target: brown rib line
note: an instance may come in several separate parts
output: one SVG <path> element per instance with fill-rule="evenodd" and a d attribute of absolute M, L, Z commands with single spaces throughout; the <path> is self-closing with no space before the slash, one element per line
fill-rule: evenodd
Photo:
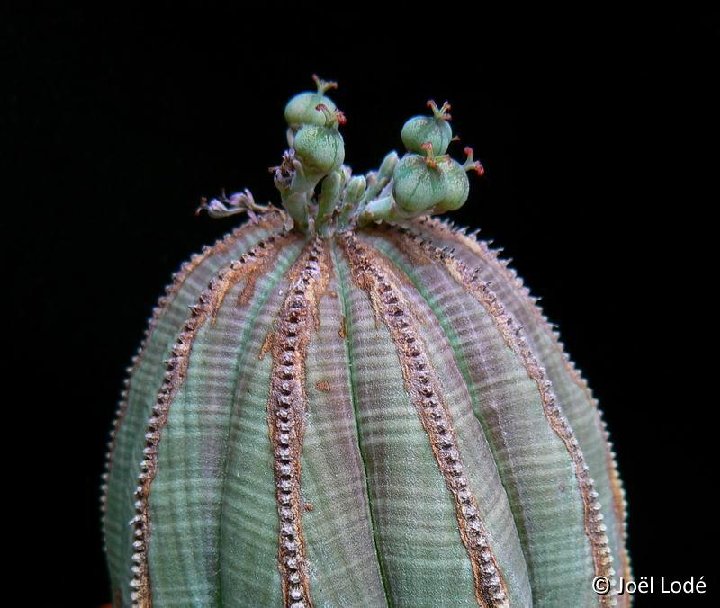
<path fill-rule="evenodd" d="M 446 238 L 466 247 L 487 264 L 493 264 L 510 284 L 514 285 L 521 298 L 527 299 L 531 305 L 531 309 L 537 323 L 549 336 L 551 343 L 563 361 L 563 365 L 574 383 L 579 387 L 594 410 L 593 414 L 596 426 L 604 438 L 605 457 L 613 500 L 612 507 L 615 513 L 621 543 L 618 549 L 621 561 L 620 568 L 624 579 L 631 580 L 630 562 L 627 550 L 627 510 L 624 490 L 618 471 L 617 461 L 609 440 L 609 434 L 598 403 L 587 382 L 564 350 L 558 332 L 552 330 L 550 324 L 518 275 L 489 248 L 485 243 L 465 234 L 461 231 L 438 219 L 422 218 L 417 223 L 421 230 L 432 233 L 439 238 Z"/>
<path fill-rule="evenodd" d="M 355 283 L 368 293 L 377 318 L 381 319 L 389 329 L 400 359 L 405 384 L 429 439 L 437 464 L 454 499 L 455 512 L 461 538 L 470 559 L 473 573 L 475 595 L 478 605 L 484 608 L 509 607 L 508 590 L 489 542 L 489 537 L 481 519 L 476 499 L 469 488 L 457 440 L 453 429 L 450 413 L 438 389 L 439 383 L 412 317 L 408 312 L 410 307 L 393 278 L 393 274 L 382 257 L 350 235 L 341 239 L 341 245 L 349 263 Z"/>
<path fill-rule="evenodd" d="M 157 471 L 158 449 L 162 431 L 167 423 L 170 407 L 178 390 L 185 381 L 194 339 L 207 320 L 213 318 L 227 290 L 250 274 L 266 269 L 278 253 L 283 243 L 297 236 L 283 234 L 278 236 L 270 236 L 248 252 L 219 271 L 199 297 L 174 346 L 166 368 L 166 373 L 148 424 L 141 468 L 135 493 L 135 515 L 131 522 L 134 536 L 132 562 L 131 599 L 133 608 L 152 608 L 149 577 L 148 552 L 150 535 L 149 498 L 151 486 Z"/>
<path fill-rule="evenodd" d="M 108 486 L 107 485 L 112 468 L 116 439 L 121 425 L 124 420 L 129 403 L 128 398 L 131 386 L 131 379 L 137 370 L 144 355 L 148 343 L 161 318 L 174 298 L 182 287 L 190 274 L 203 262 L 209 257 L 227 252 L 243 234 L 251 229 L 263 228 L 281 230 L 283 226 L 283 221 L 280 213 L 269 213 L 259 217 L 256 221 L 237 228 L 217 241 L 211 246 L 204 247 L 202 253 L 194 255 L 189 261 L 182 264 L 178 272 L 173 274 L 172 281 L 153 309 L 152 314 L 140 345 L 136 353 L 131 360 L 131 365 L 127 368 L 120 400 L 116 410 L 105 457 L 104 470 L 102 478 L 101 495 L 101 513 L 104 517 L 106 511 Z"/>
<path fill-rule="evenodd" d="M 413 236 L 404 231 L 399 236 L 403 247 L 416 252 L 423 251 L 436 262 L 443 264 L 454 280 L 477 300 L 490 315 L 508 347 L 519 357 L 526 370 L 528 377 L 534 381 L 541 397 L 545 416 L 554 432 L 563 442 L 572 461 L 583 503 L 585 533 L 590 543 L 595 571 L 595 576 L 611 578 L 611 561 L 605 525 L 602 521 L 599 503 L 582 452 L 569 424 L 556 402 L 550 381 L 546 378 L 545 371 L 538 363 L 526 341 L 522 330 L 513 317 L 509 315 L 487 284 L 478 280 L 476 275 L 450 253 L 442 250 L 418 236 Z M 602 606 L 613 606 L 617 603 L 615 593 L 599 597 Z"/>
<path fill-rule="evenodd" d="M 274 466 L 277 506 L 280 523 L 278 559 L 285 608 L 312 608 L 308 568 L 302 524 L 301 469 L 300 461 L 304 430 L 304 422 L 308 406 L 305 385 L 305 360 L 311 333 L 318 323 L 318 299 L 326 288 L 329 275 L 329 260 L 325 246 L 319 238 L 308 245 L 298 261 L 290 272 L 290 276 L 296 275 L 280 312 L 278 327 L 272 338 L 273 369 L 268 404 L 268 422 L 274 455 Z"/>

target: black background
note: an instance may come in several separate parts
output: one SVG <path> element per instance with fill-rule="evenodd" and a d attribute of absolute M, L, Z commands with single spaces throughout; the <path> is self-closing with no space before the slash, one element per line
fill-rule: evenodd
<path fill-rule="evenodd" d="M 179 263 L 236 223 L 192 216 L 201 196 L 250 187 L 260 202 L 274 197 L 268 166 L 276 164 L 284 146 L 283 104 L 291 94 L 310 87 L 311 72 L 341 82 L 334 98 L 350 119 L 344 130 L 348 162 L 361 172 L 377 166 L 384 153 L 400 146 L 399 131 L 406 117 L 423 111 L 427 98 L 452 101 L 455 130 L 485 164 L 487 177 L 473 180 L 472 198 L 455 218 L 502 246 L 562 332 L 563 339 L 602 403 L 616 447 L 630 506 L 630 547 L 636 576 L 706 577 L 710 596 L 675 598 L 680 605 L 702 603 L 718 593 L 710 555 L 717 540 L 715 508 L 709 490 L 717 481 L 713 415 L 717 405 L 717 355 L 713 351 L 716 274 L 707 263 L 717 243 L 708 211 L 717 205 L 716 125 L 720 28 L 716 15 L 655 11 L 635 14 L 603 4 L 580 12 L 541 7 L 500 11 L 481 5 L 445 5 L 423 11 L 408 5 L 400 19 L 368 6 L 346 11 L 330 4 L 311 9 L 275 6 L 253 19 L 243 8 L 203 9 L 200 4 L 156 3 L 153 14 L 131 7 L 50 10 L 26 2 L 3 17 L 2 126 L 11 154 L 3 164 L 6 265 L 12 275 L 6 324 L 20 333 L 11 357 L 23 390 L 4 409 L 21 417 L 5 424 L 10 439 L 20 440 L 10 467 L 15 510 L 33 513 L 14 547 L 16 563 L 32 580 L 22 588 L 30 605 L 96 606 L 109 598 L 102 552 L 97 502 L 104 447 L 124 372 L 157 295 Z M 670 605 L 671 597 L 637 598 L 636 606 Z"/>

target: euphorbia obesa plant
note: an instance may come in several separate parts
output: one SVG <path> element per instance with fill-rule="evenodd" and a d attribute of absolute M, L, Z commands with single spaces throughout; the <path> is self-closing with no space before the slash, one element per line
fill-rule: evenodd
<path fill-rule="evenodd" d="M 407 121 L 401 132 L 405 155 L 388 154 L 377 171 L 357 176 L 344 164 L 343 115 L 326 94 L 334 84 L 317 80 L 318 90 L 294 96 L 285 108 L 289 146 L 274 173 L 283 208 L 257 205 L 248 191 L 203 205 L 212 216 L 248 213 L 249 221 L 183 265 L 154 312 L 145 340 L 132 364 L 112 436 L 103 502 L 106 546 L 116 606 L 237 606 L 303 608 L 326 606 L 529 606 L 580 607 L 625 603 L 625 596 L 595 594 L 592 579 L 627 573 L 623 493 L 599 409 L 583 379 L 564 354 L 558 338 L 519 279 L 486 245 L 430 215 L 459 208 L 469 196 L 468 170 L 483 171 L 468 147 L 463 165 L 446 153 L 453 140 L 448 104 Z"/>

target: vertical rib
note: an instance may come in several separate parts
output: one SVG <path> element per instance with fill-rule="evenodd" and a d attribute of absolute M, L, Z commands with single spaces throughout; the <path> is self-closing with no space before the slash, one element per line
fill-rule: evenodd
<path fill-rule="evenodd" d="M 273 449 L 277 504 L 280 526 L 278 557 L 285 608 L 308 608 L 312 606 L 306 548 L 302 525 L 302 512 L 305 507 L 301 494 L 301 455 L 305 420 L 308 405 L 305 384 L 305 360 L 310 336 L 318 321 L 318 300 L 326 286 L 328 271 L 327 250 L 320 239 L 315 239 L 299 263 L 305 265 L 291 287 L 280 314 L 279 324 L 272 345 L 273 367 L 268 406 L 268 421 Z"/>
<path fill-rule="evenodd" d="M 238 260 L 232 262 L 212 279 L 208 287 L 200 296 L 173 347 L 171 357 L 167 364 L 164 380 L 158 394 L 156 403 L 147 424 L 146 440 L 137 487 L 135 491 L 135 515 L 131 521 L 135 539 L 133 543 L 131 591 L 131 600 L 134 608 L 150 608 L 152 604 L 148 560 L 150 529 L 149 499 L 151 486 L 157 472 L 158 450 L 163 428 L 167 423 L 170 407 L 178 391 L 185 381 L 194 338 L 203 325 L 215 314 L 228 290 L 240 280 L 262 267 L 269 256 L 277 250 L 278 241 L 282 242 L 290 237 L 282 236 L 278 238 L 271 237 Z"/>
<path fill-rule="evenodd" d="M 128 396 L 131 380 L 143 360 L 148 344 L 160 321 L 190 275 L 209 258 L 226 254 L 245 236 L 249 229 L 258 230 L 262 227 L 278 229 L 282 224 L 278 215 L 272 214 L 261 218 L 255 223 L 242 226 L 237 228 L 217 241 L 214 245 L 204 247 L 202 253 L 194 255 L 188 262 L 183 263 L 178 272 L 173 274 L 173 280 L 167 287 L 165 293 L 159 300 L 152 313 L 138 350 L 131 360 L 131 364 L 127 369 L 127 377 L 124 382 L 124 387 L 112 427 L 110 439 L 106 456 L 104 481 L 110 474 L 116 437 L 125 415 L 128 405 Z M 103 514 L 105 513 L 107 498 L 107 486 L 104 482 L 102 487 L 101 505 Z"/>
<path fill-rule="evenodd" d="M 166 362 L 173 344 L 187 317 L 188 307 L 195 302 L 216 272 L 231 260 L 236 259 L 265 238 L 282 230 L 283 224 L 280 213 L 268 213 L 257 220 L 238 228 L 182 265 L 156 306 L 137 354 L 133 357 L 124 386 L 112 430 L 106 458 L 101 500 L 106 550 L 111 573 L 122 572 L 132 552 L 122 522 L 128 522 L 133 515 L 132 486 L 137 473 L 135 468 L 140 460 L 143 448 L 142 433 L 162 383 Z M 130 579 L 112 581 L 114 588 L 127 587 Z"/>
<path fill-rule="evenodd" d="M 442 264 L 453 279 L 477 300 L 492 317 L 506 344 L 522 361 L 528 375 L 535 383 L 542 400 L 545 416 L 552 429 L 563 443 L 572 461 L 583 504 L 585 533 L 591 545 L 595 576 L 611 578 L 611 560 L 605 525 L 602 521 L 598 496 L 578 442 L 565 416 L 556 403 L 551 384 L 528 345 L 521 329 L 508 314 L 486 283 L 479 282 L 474 274 L 462 262 L 419 237 L 412 237 L 403 232 L 399 238 L 403 247 L 420 255 L 424 253 L 437 263 Z M 616 599 L 614 594 L 599 597 L 601 605 L 615 605 Z"/>
<path fill-rule="evenodd" d="M 384 261 L 385 265 L 404 296 L 417 323 L 417 330 L 422 341 L 428 346 L 427 353 L 439 383 L 439 388 L 453 421 L 453 427 L 463 458 L 469 485 L 472 487 L 501 572 L 507 584 L 509 603 L 515 607 L 534 605 L 527 560 L 512 506 L 510 493 L 506 490 L 502 463 L 493 451 L 493 437 L 483 426 L 483 420 L 477 414 L 478 389 L 469 372 L 465 348 L 481 351 L 488 359 L 502 340 L 496 339 L 495 344 L 488 344 L 485 334 L 468 331 L 467 324 L 461 325 L 460 336 L 453 322 L 462 300 L 453 296 L 458 289 L 443 268 L 428 266 L 428 259 L 410 262 L 390 249 L 387 237 L 372 237 L 365 232 L 358 235 L 358 239 Z M 488 368 L 487 373 L 495 378 L 502 377 L 508 382 L 507 370 L 493 374 Z M 473 300 L 471 306 L 476 313 L 481 313 Z M 513 374 L 522 374 L 525 370 L 515 369 Z"/>
<path fill-rule="evenodd" d="M 374 527 L 362 449 L 357 426 L 353 360 L 348 343 L 352 338 L 352 327 L 344 321 L 349 313 L 344 276 L 337 265 L 335 252 L 329 244 L 330 262 L 328 287 L 319 303 L 320 325 L 309 344 L 306 362 L 306 387 L 309 409 L 303 445 L 302 464 L 303 496 L 314 505 L 312 511 L 304 513 L 303 522 L 308 558 L 312 566 L 312 592 L 315 605 L 354 608 L 387 606 L 388 602 L 383 586 L 381 566 L 375 544 Z"/>
<path fill-rule="evenodd" d="M 158 450 L 156 475 L 153 481 L 149 503 L 152 533 L 148 559 L 153 600 L 156 605 L 189 604 L 208 607 L 237 605 L 238 597 L 256 597 L 259 603 L 272 604 L 269 593 L 280 594 L 276 563 L 276 525 L 274 479 L 265 408 L 270 377 L 270 362 L 258 361 L 257 354 L 264 337 L 274 321 L 283 299 L 277 292 L 287 288 L 284 277 L 304 246 L 301 238 L 291 238 L 286 241 L 226 292 L 221 304 L 194 337 L 185 380 L 173 401 Z M 240 439 L 233 431 L 251 419 L 255 423 L 252 431 Z M 247 549 L 247 540 L 263 534 L 262 550 Z M 238 581 L 249 578 L 257 582 L 257 596 Z M 258 500 L 238 500 L 236 493 L 240 488 Z M 224 542 L 223 529 L 231 531 L 231 542 Z M 239 463 L 234 457 L 238 450 L 245 451 Z M 238 521 L 233 516 L 239 509 L 244 516 Z M 261 571 L 243 577 L 253 567 Z M 225 516 L 231 517 L 232 523 L 225 525 Z M 235 591 L 222 597 L 226 589 Z M 225 502 L 226 489 L 230 499 Z"/>
<path fill-rule="evenodd" d="M 564 351 L 557 332 L 552 327 L 520 278 L 488 245 L 437 219 L 425 218 L 416 222 L 414 228 L 418 229 L 424 238 L 431 238 L 438 246 L 454 248 L 456 256 L 473 269 L 477 266 L 478 279 L 492 283 L 496 294 L 508 310 L 525 327 L 526 335 L 531 347 L 546 369 L 561 407 L 568 418 L 582 449 L 599 494 L 599 499 L 609 526 L 610 548 L 618 560 L 617 569 L 627 580 L 631 577 L 629 556 L 627 552 L 626 515 L 625 493 L 620 479 L 616 460 L 601 411 L 585 379 Z"/>
<path fill-rule="evenodd" d="M 477 506 L 477 500 L 468 486 L 464 465 L 448 409 L 438 388 L 438 381 L 417 331 L 414 321 L 408 313 L 409 308 L 400 291 L 390 278 L 382 260 L 374 256 L 351 235 L 341 241 L 345 255 L 350 263 L 354 280 L 358 286 L 368 292 L 376 314 L 384 322 L 391 334 L 401 363 L 405 384 L 429 439 L 437 465 L 454 500 L 456 518 L 461 539 L 471 561 L 476 601 L 483 608 L 509 606 L 507 587 L 501 575 Z"/>

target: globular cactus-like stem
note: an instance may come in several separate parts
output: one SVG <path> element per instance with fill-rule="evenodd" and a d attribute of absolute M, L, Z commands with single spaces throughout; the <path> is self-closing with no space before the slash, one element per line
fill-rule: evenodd
<path fill-rule="evenodd" d="M 157 307 L 138 355 L 134 358 L 113 429 L 103 493 L 103 523 L 115 605 L 142 608 L 169 606 L 479 606 L 486 608 L 525 606 L 627 606 L 627 595 L 593 593 L 594 577 L 631 576 L 626 550 L 624 497 L 607 431 L 589 388 L 566 356 L 557 336 L 520 280 L 485 243 L 427 215 L 459 207 L 468 196 L 467 171 L 483 172 L 469 147 L 462 165 L 445 154 L 453 140 L 448 105 L 430 104 L 432 116 L 411 118 L 401 132 L 406 155 L 388 154 L 377 171 L 357 176 L 344 164 L 343 115 L 326 94 L 335 84 L 316 80 L 319 90 L 294 97 L 285 109 L 290 147 L 273 171 L 284 209 L 257 204 L 248 191 L 206 202 L 201 207 L 217 218 L 247 212 L 248 222 L 183 266 Z"/>

